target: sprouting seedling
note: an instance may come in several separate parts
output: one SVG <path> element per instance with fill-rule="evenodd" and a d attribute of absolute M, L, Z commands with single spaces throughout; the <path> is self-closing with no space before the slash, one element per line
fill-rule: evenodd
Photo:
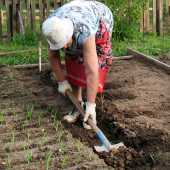
<path fill-rule="evenodd" d="M 39 114 L 38 117 L 38 124 L 40 127 L 41 123 L 41 118 L 42 114 Z"/>
<path fill-rule="evenodd" d="M 26 142 L 27 138 L 25 138 L 23 142 L 23 148 L 25 151 L 26 147 Z"/>
<path fill-rule="evenodd" d="M 67 139 L 69 142 L 69 139 L 70 129 L 67 134 Z"/>
<path fill-rule="evenodd" d="M 81 158 L 81 156 L 79 156 L 76 162 L 76 166 L 77 166 Z"/>
<path fill-rule="evenodd" d="M 88 157 L 89 159 L 90 162 L 92 160 L 92 156 L 93 152 L 90 152 Z"/>
<path fill-rule="evenodd" d="M 10 162 L 10 154 L 9 152 L 7 159 L 9 169 L 11 165 Z"/>
<path fill-rule="evenodd" d="M 63 137 L 63 132 L 61 133 L 60 134 L 58 138 L 58 142 L 60 143 L 61 141 L 62 135 Z"/>
<path fill-rule="evenodd" d="M 30 131 L 28 129 L 27 134 L 27 139 L 31 138 L 30 137 Z"/>
<path fill-rule="evenodd" d="M 18 114 L 16 114 L 15 116 L 15 120 L 17 123 L 18 119 Z"/>
<path fill-rule="evenodd" d="M 33 106 L 28 105 L 27 108 L 27 118 L 32 119 L 32 114 L 34 110 L 34 106 L 32 105 Z"/>
<path fill-rule="evenodd" d="M 13 81 L 14 77 L 14 70 L 10 75 L 11 80 Z"/>
<path fill-rule="evenodd" d="M 81 145 L 80 144 L 80 138 L 79 136 L 78 143 L 78 151 L 81 151 L 81 148 L 88 142 L 86 142 Z"/>
<path fill-rule="evenodd" d="M 56 108 L 54 113 L 54 117 L 56 117 L 58 110 L 58 108 Z"/>
<path fill-rule="evenodd" d="M 3 124 L 4 118 L 4 112 L 1 112 L 1 124 Z"/>
<path fill-rule="evenodd" d="M 29 99 L 29 91 L 27 91 L 27 96 Z"/>
<path fill-rule="evenodd" d="M 15 136 L 13 131 L 12 139 L 9 147 L 9 152 L 11 152 L 12 146 L 15 140 Z"/>
<path fill-rule="evenodd" d="M 12 135 L 12 139 L 9 147 L 9 151 L 11 152 L 12 146 L 15 141 L 15 130 L 14 130 Z"/>
<path fill-rule="evenodd" d="M 47 161 L 48 158 L 51 154 L 51 150 L 46 154 L 45 158 Z"/>
<path fill-rule="evenodd" d="M 57 133 L 58 129 L 59 123 L 58 119 L 55 126 L 55 123 L 53 123 L 53 124 Z"/>
<path fill-rule="evenodd" d="M 7 94 L 10 95 L 12 90 L 10 89 L 8 89 Z"/>
<path fill-rule="evenodd" d="M 51 119 L 53 115 L 55 110 L 55 107 L 52 107 L 51 113 L 50 117 L 51 115 Z"/>
<path fill-rule="evenodd" d="M 4 134 L 0 134 L 0 138 L 2 135 Z"/>
<path fill-rule="evenodd" d="M 25 130 L 25 125 L 26 127 L 27 120 L 25 120 L 23 124 L 23 130 Z"/>
<path fill-rule="evenodd" d="M 27 152 L 27 159 L 28 165 L 30 163 L 33 153 L 32 151 L 30 152 L 28 147 Z"/>
<path fill-rule="evenodd" d="M 159 158 L 160 157 L 162 156 L 162 151 L 158 151 Z"/>
<path fill-rule="evenodd" d="M 44 135 L 41 140 L 41 146 L 42 148 L 43 144 L 45 138 L 47 134 L 47 132 L 45 132 Z"/>
<path fill-rule="evenodd" d="M 149 154 L 153 162 L 156 163 L 155 159 L 154 158 L 150 152 Z"/>
<path fill-rule="evenodd" d="M 47 107 L 47 108 L 43 110 L 43 116 L 46 116 L 48 111 L 49 111 L 49 108 L 51 107 Z"/>
<path fill-rule="evenodd" d="M 49 155 L 47 161 L 46 166 L 46 170 L 49 170 L 49 166 L 51 159 L 51 155 Z"/>
<path fill-rule="evenodd" d="M 12 136 L 12 140 L 15 141 L 15 130 L 14 128 Z"/>
<path fill-rule="evenodd" d="M 65 163 L 69 156 L 69 152 L 65 157 L 62 163 L 62 167 L 64 167 Z"/>
<path fill-rule="evenodd" d="M 9 105 L 9 102 L 8 101 L 5 107 L 6 109 Z"/>
<path fill-rule="evenodd" d="M 15 103 L 12 109 L 13 111 L 13 115 L 16 115 L 16 108 Z"/>
<path fill-rule="evenodd" d="M 61 148 L 59 150 L 61 155 L 63 155 L 63 154 L 69 146 L 69 145 L 67 146 L 63 149 L 61 144 Z"/>

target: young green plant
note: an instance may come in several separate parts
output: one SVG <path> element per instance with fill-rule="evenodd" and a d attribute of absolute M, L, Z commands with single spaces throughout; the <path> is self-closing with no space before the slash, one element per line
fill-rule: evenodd
<path fill-rule="evenodd" d="M 55 126 L 55 123 L 53 123 L 53 124 L 57 133 L 58 129 L 59 123 L 58 119 Z"/>
<path fill-rule="evenodd" d="M 15 120 L 17 123 L 18 119 L 18 114 L 16 114 L 15 116 Z"/>
<path fill-rule="evenodd" d="M 40 127 L 41 123 L 41 120 L 42 114 L 39 114 L 38 117 L 38 124 Z"/>
<path fill-rule="evenodd" d="M 88 142 L 86 142 L 81 145 L 80 144 L 80 138 L 79 136 L 78 143 L 78 151 L 81 151 L 81 148 Z"/>
<path fill-rule="evenodd" d="M 25 151 L 26 147 L 26 142 L 27 138 L 25 138 L 23 142 L 23 148 Z"/>
<path fill-rule="evenodd" d="M 10 158 L 10 154 L 9 152 L 7 159 L 9 169 L 11 167 Z"/>
<path fill-rule="evenodd" d="M 62 163 L 62 167 L 64 167 L 65 164 L 67 159 L 68 159 L 69 155 L 69 152 L 65 157 Z"/>
<path fill-rule="evenodd" d="M 153 162 L 156 163 L 155 159 L 154 158 L 150 152 L 149 154 Z"/>
<path fill-rule="evenodd" d="M 32 151 L 30 152 L 28 147 L 27 152 L 27 159 L 28 165 L 30 163 L 33 153 Z"/>
<path fill-rule="evenodd" d="M 23 124 L 23 130 L 25 130 L 25 125 L 26 127 L 27 120 L 25 120 Z"/>
<path fill-rule="evenodd" d="M 82 156 L 79 156 L 76 162 L 76 167 L 80 161 L 81 157 Z"/>
<path fill-rule="evenodd" d="M 41 146 L 42 148 L 43 144 L 45 138 L 47 134 L 47 132 L 45 132 L 41 140 Z"/>
<path fill-rule="evenodd" d="M 45 157 L 47 161 L 46 166 L 46 170 L 49 170 L 49 166 L 51 159 L 51 150 L 50 150 Z"/>
<path fill-rule="evenodd" d="M 30 106 L 29 104 L 27 107 L 27 120 L 29 117 L 30 121 L 32 118 L 32 114 L 34 110 L 34 106 L 32 105 Z"/>
<path fill-rule="evenodd" d="M 69 145 L 64 148 L 62 148 L 62 144 L 59 150 L 59 151 L 62 156 L 65 151 L 69 146 Z"/>
<path fill-rule="evenodd" d="M 13 143 L 15 142 L 15 130 L 14 130 L 12 135 L 12 139 L 9 147 L 9 152 L 11 152 Z"/>
<path fill-rule="evenodd" d="M 89 159 L 90 162 L 92 160 L 92 156 L 93 152 L 90 152 L 88 157 Z"/>
<path fill-rule="evenodd" d="M 4 118 L 4 112 L 5 111 L 1 112 L 1 124 L 3 124 Z"/>
<path fill-rule="evenodd" d="M 61 132 L 58 138 L 58 142 L 60 143 L 61 141 L 62 135 L 63 137 L 63 132 Z"/>

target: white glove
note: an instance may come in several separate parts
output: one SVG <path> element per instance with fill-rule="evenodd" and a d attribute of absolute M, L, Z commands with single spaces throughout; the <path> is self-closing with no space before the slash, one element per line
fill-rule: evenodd
<path fill-rule="evenodd" d="M 58 91 L 65 96 L 66 96 L 65 90 L 66 91 L 68 89 L 70 89 L 72 92 L 72 89 L 70 85 L 67 80 L 66 80 L 62 82 L 58 82 L 59 87 L 58 85 Z"/>
<path fill-rule="evenodd" d="M 96 107 L 96 103 L 85 102 L 86 106 L 85 114 L 84 118 L 84 122 L 86 122 L 89 116 L 91 118 L 95 125 L 96 123 L 96 113 L 95 109 Z"/>

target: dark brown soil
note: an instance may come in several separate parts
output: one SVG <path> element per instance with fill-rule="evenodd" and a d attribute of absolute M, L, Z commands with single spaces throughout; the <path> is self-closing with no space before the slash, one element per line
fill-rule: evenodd
<path fill-rule="evenodd" d="M 0 169 L 23 169 L 38 170 L 49 169 L 53 170 L 62 169 L 94 169 L 133 170 L 170 170 L 170 75 L 162 70 L 157 68 L 152 65 L 133 59 L 127 60 L 115 60 L 108 74 L 103 94 L 97 94 L 97 118 L 98 126 L 103 132 L 112 145 L 123 141 L 126 147 L 122 147 L 118 149 L 113 149 L 108 153 L 98 153 L 94 150 L 94 146 L 102 146 L 101 142 L 93 131 L 87 131 L 83 129 L 81 119 L 74 124 L 69 124 L 62 119 L 72 108 L 72 104 L 67 97 L 62 96 L 57 90 L 57 83 L 51 71 L 50 67 L 42 67 L 42 71 L 40 74 L 37 68 L 33 68 L 15 69 L 11 67 L 0 66 L 0 163 Z M 170 55 L 166 54 L 155 58 L 170 65 Z M 28 156 L 32 151 L 32 156 L 28 164 Z M 83 91 L 83 99 L 86 100 L 85 89 Z M 31 108 L 33 108 L 32 117 L 27 114 L 31 112 Z M 58 130 L 53 126 L 58 124 Z M 42 139 L 46 132 L 44 140 Z M 51 150 L 51 154 L 47 155 Z"/>

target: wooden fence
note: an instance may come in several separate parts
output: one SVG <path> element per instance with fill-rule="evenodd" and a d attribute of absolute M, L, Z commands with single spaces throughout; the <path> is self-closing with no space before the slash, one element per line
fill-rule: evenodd
<path fill-rule="evenodd" d="M 49 16 L 50 12 L 54 11 L 56 9 L 61 6 L 65 3 L 65 0 L 55 0 L 54 3 L 50 3 L 50 1 L 48 0 L 39 0 L 39 4 L 35 4 L 35 1 L 33 0 L 0 0 L 0 43 L 2 42 L 4 38 L 8 41 L 6 42 L 10 42 L 11 38 L 14 34 L 15 32 L 20 33 L 22 32 L 22 28 L 26 25 L 29 28 L 36 31 L 38 26 L 41 31 L 42 24 L 46 17 L 47 16 Z M 3 32 L 4 20 L 4 16 L 6 20 L 6 27 L 7 31 L 5 32 Z M 5 4 L 5 13 L 2 9 L 2 5 L 4 6 Z M 37 25 L 36 18 L 37 20 L 37 16 L 39 20 L 39 25 Z M 24 6 L 26 7 L 26 10 L 23 10 Z M 36 13 L 37 11 L 38 9 L 38 14 Z"/>
<path fill-rule="evenodd" d="M 140 31 L 141 33 L 146 32 L 152 31 L 153 32 L 157 32 L 161 37 L 164 33 L 168 33 L 169 32 L 170 24 L 170 0 L 149 0 L 146 5 L 147 10 L 145 10 L 145 11 L 141 9 L 141 11 L 143 15 L 140 20 Z"/>
<path fill-rule="evenodd" d="M 48 0 L 39 0 L 39 4 L 35 4 L 35 0 L 0 0 L 0 43 L 2 42 L 4 38 L 9 42 L 10 42 L 11 38 L 14 34 L 15 32 L 20 33 L 22 33 L 23 28 L 27 27 L 33 30 L 41 30 L 42 24 L 46 17 L 53 11 L 64 4 L 66 0 L 54 0 L 54 3 L 50 3 L 50 1 Z M 170 0 L 148 0 L 148 2 L 146 6 L 147 10 L 140 9 L 143 15 L 140 20 L 140 32 L 143 33 L 151 31 L 156 32 L 161 36 L 165 33 L 169 32 L 170 12 Z M 5 6 L 5 10 L 2 10 L 2 5 Z M 4 26 L 6 29 L 5 33 L 3 30 Z M 39 20 L 39 22 L 35 21 Z M 134 2 L 133 1 L 132 6 Z"/>

